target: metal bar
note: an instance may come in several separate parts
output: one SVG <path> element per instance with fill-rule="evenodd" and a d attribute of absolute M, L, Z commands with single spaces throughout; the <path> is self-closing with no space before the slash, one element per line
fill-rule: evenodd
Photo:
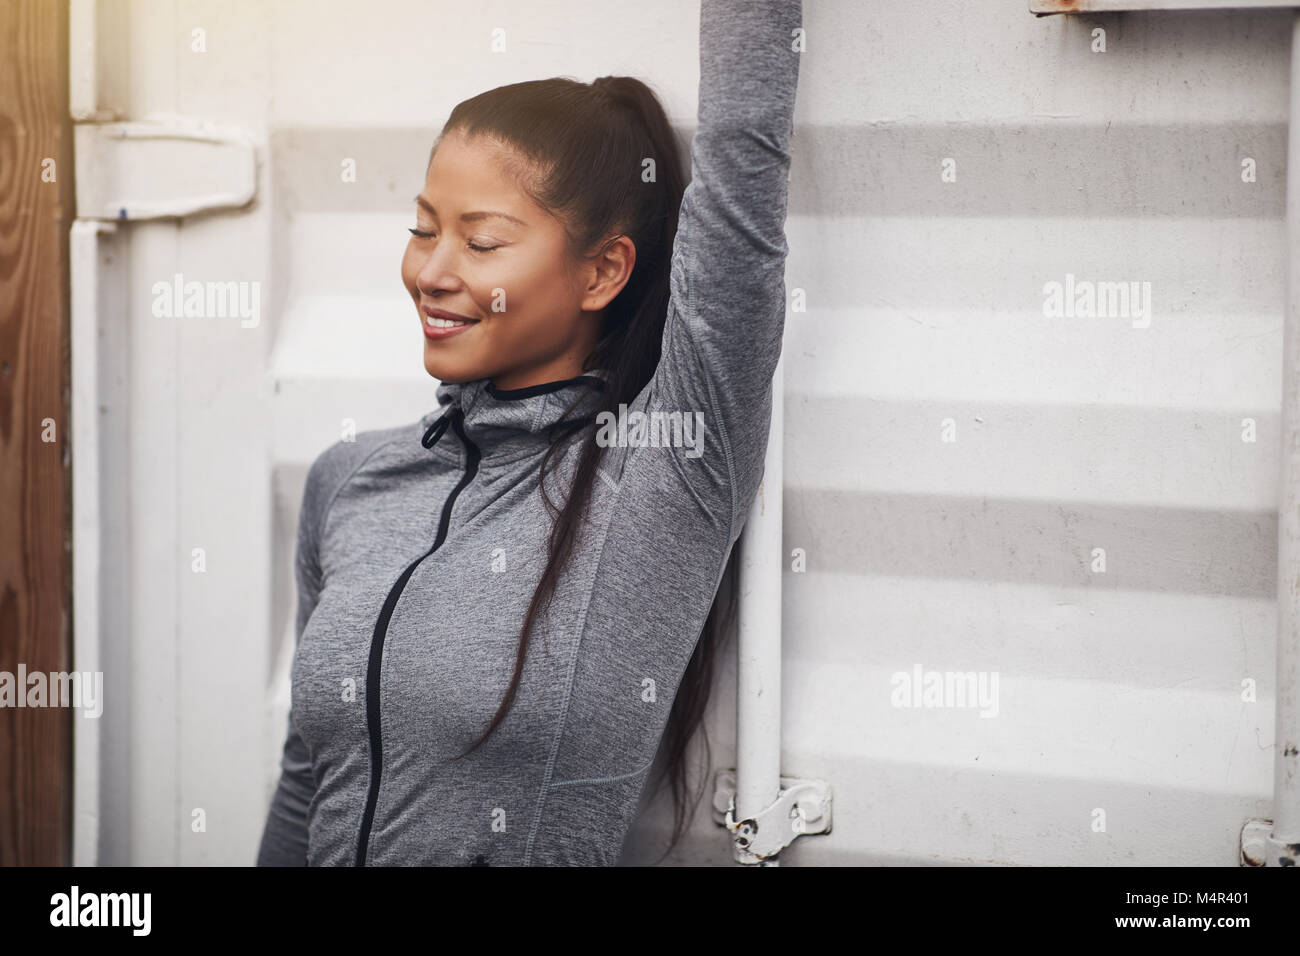
<path fill-rule="evenodd" d="M 1279 501 L 1278 552 L 1278 620 L 1276 664 L 1275 760 L 1273 846 L 1300 844 L 1300 694 L 1300 10 L 1292 21 L 1292 31 L 1286 207 L 1286 249 L 1282 416 L 1282 444 Z"/>
<path fill-rule="evenodd" d="M 104 587 L 104 517 L 101 496 L 101 426 L 104 410 L 104 368 L 100 348 L 106 337 L 101 322 L 105 312 L 101 265 L 100 234 L 115 232 L 114 223 L 76 220 L 69 234 L 71 367 L 71 405 L 70 416 L 72 456 L 73 660 L 75 669 L 82 674 L 101 672 L 103 663 Z M 73 866 L 96 866 L 100 863 L 101 719 L 74 719 Z"/>
<path fill-rule="evenodd" d="M 775 368 L 772 390 L 772 411 L 764 474 L 744 526 L 739 577 L 736 814 L 738 820 L 753 818 L 772 805 L 780 796 L 781 716 L 781 652 L 783 553 L 782 535 L 783 455 L 783 354 Z M 777 865 L 774 857 L 767 865 Z"/>
<path fill-rule="evenodd" d="M 1039 16 L 1074 13 L 1100 13 L 1157 10 L 1238 9 L 1284 8 L 1297 6 L 1297 0 L 1030 0 L 1029 11 Z"/>

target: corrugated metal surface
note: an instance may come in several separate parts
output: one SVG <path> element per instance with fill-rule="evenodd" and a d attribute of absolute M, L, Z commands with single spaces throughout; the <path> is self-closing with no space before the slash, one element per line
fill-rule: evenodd
<path fill-rule="evenodd" d="M 796 844 L 787 862 L 970 860 L 1015 863 L 1233 864 L 1241 822 L 1267 812 L 1271 781 L 1277 411 L 1280 379 L 1288 13 L 1205 13 L 1035 19 L 1008 4 L 840 5 L 818 65 L 858 63 L 805 86 L 790 283 L 809 289 L 810 313 L 792 317 L 787 344 L 787 546 L 809 549 L 809 573 L 786 576 L 786 772 L 829 778 L 836 787 L 835 835 Z M 891 707 L 891 675 L 914 669 L 999 674 L 998 711 Z M 1150 326 L 1124 318 L 1045 318 L 1044 284 L 1067 279 L 1151 283 Z M 1257 442 L 1242 442 L 1244 417 L 1257 421 Z M 1258 703 L 1241 701 L 1246 679 L 1259 683 Z M 957 182 L 941 183 L 940 165 L 954 158 Z M 1256 160 L 1257 182 L 1241 182 L 1245 157 Z M 1092 52 L 1095 28 L 1105 29 L 1106 53 Z M 1093 572 L 1093 548 L 1105 549 L 1105 573 Z M 944 419 L 954 422 L 956 442 L 941 441 Z"/>
<path fill-rule="evenodd" d="M 827 779 L 835 789 L 834 834 L 802 839 L 782 857 L 787 864 L 948 861 L 1233 864 L 1241 823 L 1268 814 L 1271 772 L 1276 487 L 1289 12 L 1182 12 L 1035 18 L 1023 3 L 805 1 L 808 44 L 797 109 L 787 284 L 806 295 L 807 311 L 790 314 L 786 344 L 785 548 L 807 551 L 807 572 L 785 574 L 784 774 Z M 434 391 L 398 266 L 430 142 L 454 103 L 491 86 L 548 75 L 636 74 L 653 83 L 686 142 L 694 128 L 697 2 L 548 2 L 451 4 L 395 0 L 355 8 L 284 0 L 273 4 L 178 4 L 173 34 L 207 18 L 227 29 L 209 62 L 177 66 L 177 108 L 256 129 L 270 148 L 261 198 L 245 237 L 265 251 L 268 400 L 248 406 L 248 433 L 264 437 L 273 474 L 275 595 L 265 611 L 267 652 L 287 674 L 292 533 L 305 468 L 351 418 L 359 430 L 409 422 L 433 407 Z M 916 669 L 998 675 L 996 717 L 968 708 L 894 707 L 892 676 Z M 1045 283 L 1075 281 L 1150 283 L 1151 320 L 1044 316 Z M 265 720 L 262 791 L 226 797 L 241 831 L 225 863 L 251 860 L 283 731 L 282 710 Z M 728 660 L 709 716 L 715 766 L 732 766 L 734 665 Z M 728 863 L 730 849 L 705 800 L 678 863 Z M 141 277 L 171 273 L 173 242 L 160 232 L 133 245 Z M 178 807 L 192 806 L 211 776 L 179 769 L 160 778 Z M 627 860 L 644 860 L 667 820 L 662 800 L 638 823 Z M 131 759 L 163 763 L 186 737 L 183 725 Z M 195 482 L 207 447 L 185 437 L 172 450 Z M 141 835 L 131 851 L 140 862 L 187 852 Z M 209 397 L 180 386 L 179 420 L 196 421 Z M 137 105 L 149 101 L 147 63 L 132 67 Z M 190 621 L 177 655 L 214 636 Z M 505 28 L 509 54 L 487 53 L 492 28 Z M 255 710 L 261 690 L 246 680 L 238 693 Z M 1258 701 L 1242 702 L 1243 681 L 1258 683 Z M 357 182 L 339 176 L 345 159 L 357 161 Z M 1257 441 L 1243 442 L 1243 418 L 1256 422 Z M 1256 182 L 1242 182 L 1242 160 L 1254 160 Z M 1092 571 L 1096 548 L 1105 549 L 1105 573 Z M 231 373 L 203 371 L 217 389 Z M 200 756 L 226 759 L 215 741 Z"/>

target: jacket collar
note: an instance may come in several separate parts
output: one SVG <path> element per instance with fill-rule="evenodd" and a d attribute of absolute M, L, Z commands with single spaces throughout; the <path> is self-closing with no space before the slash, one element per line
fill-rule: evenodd
<path fill-rule="evenodd" d="M 525 457 L 548 446 L 552 440 L 551 427 L 562 422 L 572 422 L 593 414 L 601 405 L 607 372 L 601 368 L 572 377 L 513 390 L 498 389 L 486 378 L 460 383 L 441 383 L 435 392 L 441 406 L 421 419 L 421 442 L 428 450 L 448 443 L 442 440 L 447 430 L 455 430 L 476 447 L 483 460 L 505 462 Z M 581 398 L 579 404 L 565 416 L 566 408 Z"/>

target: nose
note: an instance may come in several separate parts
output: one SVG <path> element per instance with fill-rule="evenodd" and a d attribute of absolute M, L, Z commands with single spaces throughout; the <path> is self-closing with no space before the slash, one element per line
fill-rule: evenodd
<path fill-rule="evenodd" d="M 427 295 L 435 291 L 457 291 L 463 287 L 456 273 L 453 260 L 455 255 L 454 247 L 449 243 L 435 243 L 420 267 L 415 278 L 415 284 L 418 291 Z"/>

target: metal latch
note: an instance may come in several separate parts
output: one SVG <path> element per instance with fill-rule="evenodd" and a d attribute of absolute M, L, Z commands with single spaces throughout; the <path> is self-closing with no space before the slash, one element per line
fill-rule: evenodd
<path fill-rule="evenodd" d="M 77 219 L 138 220 L 187 216 L 202 211 L 245 207 L 256 195 L 256 148 L 251 134 L 240 128 L 218 126 L 183 115 L 153 114 L 139 121 L 75 124 L 76 190 Z"/>
<path fill-rule="evenodd" d="M 713 805 L 713 820 L 731 831 L 734 857 L 739 863 L 758 864 L 772 860 L 800 835 L 830 834 L 832 817 L 832 789 L 825 781 L 781 776 L 779 794 L 775 802 L 756 816 L 739 821 L 735 819 L 735 769 L 719 769 L 715 774 Z"/>

